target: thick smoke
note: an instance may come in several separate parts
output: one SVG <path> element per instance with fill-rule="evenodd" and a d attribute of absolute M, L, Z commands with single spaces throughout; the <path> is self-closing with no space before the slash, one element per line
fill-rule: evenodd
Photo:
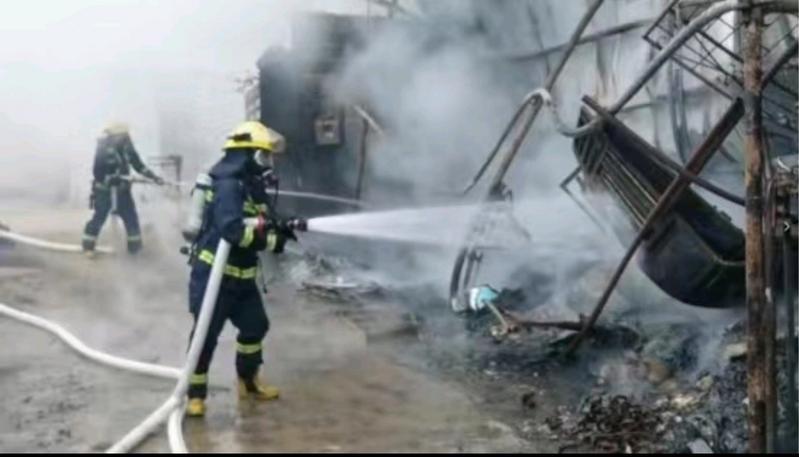
<path fill-rule="evenodd" d="M 422 16 L 407 20 L 404 26 L 378 29 L 371 34 L 366 49 L 352 57 L 340 75 L 336 93 L 342 102 L 367 105 L 387 128 L 388 136 L 374 141 L 369 152 L 369 178 L 375 181 L 404 183 L 403 194 L 381 195 L 367 186 L 367 198 L 403 207 L 438 204 L 443 200 L 462 203 L 482 198 L 488 178 L 466 199 L 458 195 L 490 151 L 525 93 L 542 85 L 547 74 L 560 58 L 560 52 L 540 52 L 566 43 L 589 2 L 577 2 L 567 10 L 554 1 L 487 2 L 473 1 L 417 2 Z M 516 199 L 514 215 L 531 234 L 531 242 L 510 251 L 488 251 L 479 279 L 496 287 L 525 287 L 547 292 L 543 304 L 567 316 L 590 312 L 624 249 L 613 234 L 597 227 L 556 186 L 576 165 L 569 140 L 555 132 L 549 113 L 543 110 L 505 179 Z M 578 47 L 552 90 L 564 120 L 576 123 L 583 94 L 609 106 L 627 89 L 655 52 L 641 37 L 641 27 Z M 654 286 L 632 263 L 611 303 L 609 317 L 622 316 L 637 323 L 690 326 L 709 349 L 721 330 L 735 318 L 735 313 L 697 310 L 678 303 Z M 677 157 L 666 104 L 670 88 L 661 70 L 619 115 L 632 129 L 673 157 Z M 666 2 L 653 0 L 638 3 L 606 2 L 584 34 L 592 34 L 624 23 L 650 21 Z M 414 255 L 417 281 L 434 281 L 444 297 L 455 252 L 448 248 L 425 248 Z M 690 107 L 689 124 L 704 133 L 722 113 L 725 104 L 712 100 Z M 406 264 L 407 251 L 398 256 L 383 249 L 374 256 L 381 264 Z M 425 226 L 433 233 L 453 222 L 430 219 Z M 711 348 L 698 355 L 702 366 L 712 358 Z M 697 81 L 686 77 L 686 92 L 701 86 Z M 459 225 L 449 232 L 458 238 L 464 230 Z M 486 174 L 492 177 L 497 163 Z"/>
<path fill-rule="evenodd" d="M 0 18 L 0 150 L 0 194 L 13 197 L 15 205 L 30 200 L 44 204 L 64 204 L 81 207 L 87 202 L 95 140 L 108 122 L 123 121 L 130 124 L 134 143 L 144 158 L 172 154 L 183 155 L 188 179 L 209 160 L 217 157 L 224 135 L 244 117 L 243 96 L 236 92 L 236 79 L 254 71 L 255 62 L 265 48 L 287 43 L 291 15 L 311 8 L 343 12 L 364 11 L 362 1 L 300 2 L 245 0 L 233 4 L 220 0 L 162 2 L 149 0 L 37 0 L 7 6 Z"/>
<path fill-rule="evenodd" d="M 462 44 L 434 44 L 435 37 L 423 24 L 420 36 L 412 27 L 392 30 L 376 36 L 364 52 L 354 57 L 343 74 L 338 95 L 344 100 L 365 101 L 388 128 L 388 138 L 370 151 L 370 179 L 398 181 L 413 184 L 408 197 L 413 201 L 423 201 L 454 194 L 463 187 L 482 161 L 513 109 L 514 97 L 507 86 L 499 82 L 494 70 L 477 59 L 474 49 L 475 39 L 466 35 Z"/>
<path fill-rule="evenodd" d="M 234 6 L 221 0 L 160 2 L 151 1 L 65 2 L 52 0 L 21 4 L 0 19 L 5 37 L 0 42 L 0 148 L 0 181 L 4 204 L 86 206 L 95 139 L 106 122 L 123 119 L 132 125 L 134 142 L 144 157 L 179 153 L 186 160 L 185 180 L 217 155 L 223 135 L 244 116 L 242 95 L 235 91 L 235 78 L 251 68 L 265 48 L 287 44 L 289 17 L 300 9 L 322 9 L 362 14 L 369 8 L 359 1 L 317 2 L 239 1 Z M 375 28 L 365 49 L 349 58 L 332 89 L 341 103 L 366 105 L 386 128 L 386 138 L 375 140 L 369 154 L 369 181 L 397 184 L 383 194 L 367 182 L 367 199 L 408 208 L 431 204 L 475 202 L 484 194 L 487 179 L 465 199 L 459 196 L 499 137 L 525 93 L 540 86 L 561 55 L 557 52 L 519 59 L 507 57 L 534 54 L 566 42 L 589 2 L 579 1 L 564 9 L 562 2 L 533 0 L 500 2 L 441 0 L 417 2 L 419 14 L 395 27 Z M 575 166 L 570 141 L 555 133 L 547 112 L 542 112 L 506 178 L 517 202 L 516 218 L 529 230 L 532 242 L 513 254 L 490 253 L 493 265 L 484 276 L 497 287 L 510 286 L 515 272 L 525 269 L 551 277 L 552 303 L 561 300 L 583 265 L 620 256 L 622 248 L 561 194 L 556 184 Z M 586 93 L 606 104 L 613 102 L 645 65 L 652 52 L 637 30 L 578 47 L 553 90 L 564 119 L 573 122 L 577 118 L 580 97 Z M 449 247 L 416 249 L 411 257 L 404 246 L 392 251 L 381 248 L 374 258 L 403 273 L 403 280 L 434 283 L 444 297 L 455 252 Z M 606 2 L 586 32 L 591 33 L 625 22 L 649 18 L 665 4 L 662 0 Z M 666 110 L 641 108 L 621 115 L 637 131 L 673 154 Z M 156 230 L 176 235 L 175 217 L 145 207 L 141 208 L 143 221 L 167 221 Z M 662 79 L 657 79 L 632 102 L 643 104 L 666 90 Z M 429 220 L 440 229 L 458 221 Z M 458 238 L 465 227 L 453 227 L 448 236 Z"/>
<path fill-rule="evenodd" d="M 5 5 L 0 20 L 0 214 L 0 220 L 21 233 L 61 242 L 79 243 L 83 226 L 90 216 L 88 202 L 96 140 L 107 123 L 121 121 L 130 124 L 133 141 L 144 161 L 157 156 L 176 154 L 184 158 L 183 180 L 192 180 L 199 168 L 219 157 L 222 141 L 231 128 L 244 119 L 244 97 L 236 91 L 236 79 L 253 70 L 262 50 L 287 43 L 291 15 L 307 8 L 347 12 L 363 10 L 361 1 L 305 2 L 246 0 L 233 3 L 217 0 L 179 0 L 166 2 L 147 0 L 36 0 Z M 73 270 L 80 259 L 62 258 L 64 273 L 52 287 L 53 294 L 47 305 L 77 299 L 86 313 L 96 308 L 108 313 L 100 317 L 124 321 L 129 331 L 114 333 L 91 318 L 92 326 L 84 335 L 93 347 L 118 347 L 120 341 L 179 335 L 178 341 L 164 341 L 162 347 L 175 349 L 173 362 L 180 361 L 189 321 L 152 320 L 165 307 L 183 309 L 186 305 L 186 258 L 179 254 L 181 218 L 180 205 L 164 191 L 138 184 L 134 189 L 146 249 L 139 258 L 100 259 L 92 268 L 116 275 L 110 295 L 99 295 L 94 288 L 97 278 Z M 119 252 L 125 252 L 125 235 L 121 222 L 108 217 L 99 244 L 114 245 Z M 171 170 L 152 168 L 167 179 L 174 179 Z M 154 346 L 141 346 L 131 351 L 144 351 Z M 63 321 L 77 320 L 78 311 Z"/>
<path fill-rule="evenodd" d="M 375 200 L 390 199 L 395 206 L 409 207 L 446 201 L 462 203 L 482 199 L 488 178 L 465 199 L 459 195 L 485 159 L 526 92 L 541 85 L 554 58 L 514 64 L 504 57 L 562 44 L 567 40 L 587 2 L 583 2 L 569 14 L 559 13 L 546 2 L 445 2 L 419 2 L 421 16 L 394 27 L 377 28 L 370 36 L 367 48 L 351 58 L 340 75 L 336 93 L 343 104 L 356 103 L 368 106 L 386 127 L 387 136 L 374 142 L 369 152 L 369 181 L 404 183 L 402 197 L 381 195 L 367 185 L 368 198 Z M 549 242 L 553 242 L 552 232 L 556 232 L 575 247 L 560 252 L 559 263 L 568 263 L 581 255 L 574 255 L 586 239 L 597 241 L 602 235 L 590 228 L 590 220 L 566 199 L 552 196 L 560 194 L 557 184 L 575 164 L 569 141 L 552 134 L 548 113 L 542 112 L 535 128 L 524 145 L 506 178 L 521 208 L 528 199 L 534 211 L 520 211 L 516 218 L 538 238 L 540 249 L 545 245 L 540 233 Z M 576 119 L 576 103 L 582 93 L 595 93 L 596 70 L 571 63 L 562 77 L 569 90 L 560 103 L 569 107 L 566 119 Z M 429 257 L 422 253 L 419 262 L 424 275 L 437 278 L 446 285 L 455 252 L 449 250 Z M 586 46 L 574 57 L 583 64 L 595 50 L 594 46 Z M 460 238 L 464 228 L 445 221 L 454 237 Z M 536 262 L 535 253 L 524 251 L 528 262 Z M 497 165 L 496 161 L 485 176 L 490 179 Z M 506 263 L 518 266 L 518 259 Z"/>

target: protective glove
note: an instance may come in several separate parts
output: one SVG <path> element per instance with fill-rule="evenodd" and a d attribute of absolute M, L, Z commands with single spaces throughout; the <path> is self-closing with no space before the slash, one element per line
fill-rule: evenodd
<path fill-rule="evenodd" d="M 156 184 L 160 186 L 164 185 L 165 183 L 164 179 L 158 176 L 153 175 L 152 179 L 155 183 Z"/>
<path fill-rule="evenodd" d="M 285 245 L 288 240 L 298 240 L 293 229 L 291 220 L 284 220 L 266 219 L 259 215 L 256 231 L 259 237 L 264 237 L 268 240 L 266 248 L 275 253 L 282 253 Z"/>

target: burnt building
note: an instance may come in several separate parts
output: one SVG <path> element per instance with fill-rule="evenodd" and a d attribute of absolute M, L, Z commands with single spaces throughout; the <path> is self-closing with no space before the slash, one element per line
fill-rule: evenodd
<path fill-rule="evenodd" d="M 362 121 L 351 107 L 338 102 L 331 88 L 336 74 L 346 58 L 364 47 L 370 31 L 385 24 L 380 18 L 323 14 L 307 14 L 294 17 L 292 24 L 292 45 L 290 49 L 268 49 L 257 62 L 258 74 L 257 96 L 247 96 L 248 113 L 257 107 L 260 120 L 286 137 L 287 143 L 286 153 L 276 158 L 276 167 L 281 178 L 281 185 L 288 189 L 345 197 L 355 197 L 356 191 Z"/>

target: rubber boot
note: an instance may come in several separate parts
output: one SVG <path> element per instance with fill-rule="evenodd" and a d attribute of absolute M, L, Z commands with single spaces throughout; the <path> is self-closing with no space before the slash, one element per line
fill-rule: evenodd
<path fill-rule="evenodd" d="M 278 388 L 261 381 L 257 375 L 249 380 L 243 378 L 239 378 L 238 383 L 238 391 L 240 400 L 250 398 L 260 401 L 267 401 L 279 398 L 279 392 Z"/>
<path fill-rule="evenodd" d="M 141 240 L 139 239 L 137 240 L 133 240 L 135 241 L 128 240 L 127 247 L 128 253 L 131 255 L 135 255 L 139 254 L 142 249 L 143 245 Z"/>
<path fill-rule="evenodd" d="M 200 417 L 204 416 L 206 411 L 206 406 L 203 398 L 189 398 L 186 408 L 186 416 L 191 417 Z"/>

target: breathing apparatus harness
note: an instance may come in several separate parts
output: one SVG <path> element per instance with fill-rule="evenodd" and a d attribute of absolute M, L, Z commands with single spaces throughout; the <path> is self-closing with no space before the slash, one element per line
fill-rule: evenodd
<path fill-rule="evenodd" d="M 208 174 L 200 173 L 191 192 L 192 202 L 187 223 L 183 230 L 184 239 L 190 243 L 181 247 L 180 252 L 188 257 L 188 263 L 192 264 L 196 258 L 198 251 L 197 241 L 202 233 L 208 229 L 210 222 L 210 216 L 207 210 L 210 200 L 207 196 L 213 185 L 213 178 Z M 285 231 L 290 239 L 297 239 L 292 235 L 294 230 L 306 230 L 307 224 L 303 219 L 295 218 L 282 218 L 277 209 L 277 205 L 279 193 L 279 181 L 271 167 L 266 167 L 262 173 L 255 178 L 256 185 L 262 186 L 266 199 L 265 203 L 267 207 L 266 216 L 263 227 L 276 227 Z M 274 197 L 269 197 L 269 188 L 274 188 Z"/>

